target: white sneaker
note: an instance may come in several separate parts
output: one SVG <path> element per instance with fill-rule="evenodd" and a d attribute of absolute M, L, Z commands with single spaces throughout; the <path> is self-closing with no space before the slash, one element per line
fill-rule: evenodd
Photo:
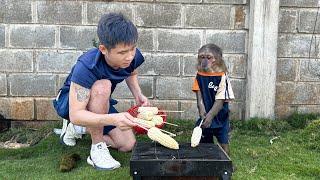
<path fill-rule="evenodd" d="M 96 169 L 101 170 L 112 170 L 120 167 L 121 166 L 119 162 L 114 159 L 110 154 L 108 147 L 105 142 L 101 142 L 91 146 L 90 156 L 87 159 L 87 163 L 91 165 Z"/>
<path fill-rule="evenodd" d="M 63 119 L 63 124 L 62 131 L 60 135 L 60 143 L 64 145 L 71 146 L 75 146 L 76 144 L 76 139 L 82 138 L 82 134 L 77 133 L 75 130 L 74 126 L 69 120 Z"/>

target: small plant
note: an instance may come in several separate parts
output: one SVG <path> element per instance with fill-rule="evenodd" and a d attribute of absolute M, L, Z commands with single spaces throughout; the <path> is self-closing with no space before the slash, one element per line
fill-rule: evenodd
<path fill-rule="evenodd" d="M 293 128 L 298 129 L 304 129 L 307 125 L 307 124 L 313 120 L 317 119 L 318 117 L 318 115 L 310 113 L 311 114 L 301 114 L 297 112 L 294 112 L 293 114 L 289 116 L 286 120 Z"/>
<path fill-rule="evenodd" d="M 305 141 L 306 146 L 311 149 L 314 150 L 319 151 L 320 153 L 320 118 L 319 120 L 315 120 L 313 121 L 309 124 L 307 126 L 303 131 L 303 137 Z"/>

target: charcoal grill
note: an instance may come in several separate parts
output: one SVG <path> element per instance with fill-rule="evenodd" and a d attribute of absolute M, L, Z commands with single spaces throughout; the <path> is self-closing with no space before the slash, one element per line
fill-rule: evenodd
<path fill-rule="evenodd" d="M 232 174 L 232 161 L 225 153 L 220 146 L 215 144 L 201 143 L 195 148 L 191 147 L 190 143 L 184 143 L 179 145 L 179 150 L 168 149 L 155 142 L 137 142 L 132 152 L 132 155 L 130 161 L 130 174 L 134 180 L 142 180 L 146 179 L 155 180 L 160 179 L 164 180 L 185 179 L 191 180 L 192 179 L 202 180 L 211 179 L 230 179 Z"/>

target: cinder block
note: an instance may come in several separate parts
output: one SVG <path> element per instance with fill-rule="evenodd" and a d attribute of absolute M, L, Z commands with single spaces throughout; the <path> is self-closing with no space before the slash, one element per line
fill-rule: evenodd
<path fill-rule="evenodd" d="M 57 93 L 59 89 L 63 86 L 65 81 L 69 74 L 59 74 L 58 77 L 58 85 L 56 91 Z"/>
<path fill-rule="evenodd" d="M 204 0 L 205 3 L 214 3 L 229 4 L 246 4 L 247 2 L 247 0 Z"/>
<path fill-rule="evenodd" d="M 230 113 L 229 118 L 231 120 L 241 120 L 245 118 L 245 103 L 241 101 L 231 101 L 229 104 Z"/>
<path fill-rule="evenodd" d="M 183 67 L 183 76 L 190 76 L 195 77 L 197 72 L 197 55 L 191 55 L 187 56 L 183 56 L 183 61 L 182 59 Z"/>
<path fill-rule="evenodd" d="M 36 111 L 36 119 L 39 120 L 61 120 L 62 118 L 58 116 L 53 106 L 52 99 L 54 98 L 37 98 L 39 99 L 35 99 Z"/>
<path fill-rule="evenodd" d="M 279 32 L 297 32 L 298 12 L 297 10 L 287 9 L 280 9 L 279 20 Z"/>
<path fill-rule="evenodd" d="M 134 102 L 134 100 L 117 99 L 116 99 L 118 102 L 119 103 L 115 105 L 115 109 L 116 108 L 118 112 L 125 112 L 133 106 Z"/>
<path fill-rule="evenodd" d="M 207 42 L 205 43 L 213 43 L 221 47 L 223 51 L 223 53 L 246 53 L 246 46 L 247 32 L 243 31 L 224 31 L 208 30 L 206 33 L 206 38 Z"/>
<path fill-rule="evenodd" d="M 114 12 L 118 13 L 120 12 L 125 15 L 128 19 L 133 20 L 133 10 L 132 3 L 122 2 L 117 2 L 113 3 L 107 2 L 109 3 L 103 2 L 89 2 L 91 3 L 87 3 L 87 15 L 88 23 L 97 25 L 100 18 L 102 15 L 107 13 Z"/>
<path fill-rule="evenodd" d="M 301 105 L 297 107 L 297 111 L 300 113 L 307 113 L 305 114 L 310 113 L 318 114 L 320 111 L 320 106 L 318 105 Z"/>
<path fill-rule="evenodd" d="M 181 56 L 177 55 L 159 54 L 154 54 L 150 56 L 145 56 L 145 61 L 139 69 L 139 73 L 143 75 L 160 75 L 175 76 L 179 76 L 180 74 L 180 62 Z"/>
<path fill-rule="evenodd" d="M 199 112 L 198 114 L 197 104 L 196 100 L 192 100 L 194 101 L 180 101 L 181 106 L 181 110 L 185 112 L 181 113 L 181 119 L 187 120 L 191 120 L 195 121 L 196 120 L 199 118 Z"/>
<path fill-rule="evenodd" d="M 180 111 L 179 106 L 178 101 L 162 100 L 151 100 L 150 102 L 152 105 L 153 106 L 157 107 L 162 110 Z M 181 112 L 166 112 L 167 116 L 167 119 L 172 119 L 176 120 L 181 118 Z"/>
<path fill-rule="evenodd" d="M 139 28 L 138 30 L 139 36 L 137 44 L 137 46 L 140 50 L 145 51 L 153 51 L 154 49 L 154 43 L 153 38 L 154 34 L 154 30 L 150 29 L 143 29 Z"/>
<path fill-rule="evenodd" d="M 311 45 L 310 57 L 317 57 L 318 55 L 315 51 L 315 42 L 313 41 L 312 45 L 311 42 L 311 35 L 301 34 L 281 34 L 279 35 L 278 44 L 278 57 L 309 57 L 310 43 Z M 319 49 L 319 45 L 317 42 L 317 49 Z"/>
<path fill-rule="evenodd" d="M 78 58 L 82 53 L 83 52 L 75 51 L 70 52 L 60 51 L 38 51 L 36 54 L 36 61 L 37 71 L 40 72 L 49 72 L 66 73 L 70 72 L 72 67 L 76 62 Z"/>
<path fill-rule="evenodd" d="M 7 23 L 28 23 L 32 22 L 32 14 L 31 5 L 32 1 L 11 0 L 0 0 L 0 5 L 1 3 L 0 10 L 0 22 Z"/>
<path fill-rule="evenodd" d="M 82 20 L 82 2 L 72 1 L 41 1 L 37 2 L 37 9 L 38 21 L 39 23 L 50 24 L 81 24 Z"/>
<path fill-rule="evenodd" d="M 297 83 L 289 82 L 281 82 L 283 83 L 278 83 L 277 88 L 277 96 L 276 94 L 277 103 L 282 105 L 285 104 L 296 104 L 294 105 L 304 104 L 315 105 L 319 103 L 320 97 L 319 98 L 320 93 L 319 88 L 320 90 L 320 83 L 318 82 L 301 82 Z"/>
<path fill-rule="evenodd" d="M 228 73 L 230 77 L 242 78 L 246 78 L 247 64 L 247 57 L 243 54 L 224 54 L 223 57 L 224 60 L 228 69 Z"/>
<path fill-rule="evenodd" d="M 153 78 L 151 77 L 140 77 L 138 78 L 140 86 L 142 92 L 146 97 L 151 98 L 153 97 Z M 114 91 L 112 95 L 112 97 L 117 98 L 133 98 L 132 94 L 125 81 L 124 81 L 120 83 L 119 83 Z"/>
<path fill-rule="evenodd" d="M 14 25 L 10 26 L 10 45 L 14 47 L 23 48 L 50 48 L 55 47 L 55 28 L 54 26 L 34 25 Z"/>
<path fill-rule="evenodd" d="M 137 4 L 135 7 L 135 12 L 136 24 L 137 26 L 156 27 L 167 27 L 171 26 L 176 27 L 180 27 L 181 25 L 181 5 L 173 4 L 161 4 L 157 3 L 159 4 Z"/>
<path fill-rule="evenodd" d="M 279 58 L 277 62 L 277 80 L 280 81 L 294 81 L 297 77 L 297 63 L 294 59 L 288 58 Z"/>
<path fill-rule="evenodd" d="M 23 98 L 19 97 L 17 98 L 0 98 L 0 114 L 4 116 L 6 119 L 23 120 L 33 120 L 34 118 L 34 103 L 32 98 Z"/>
<path fill-rule="evenodd" d="M 300 80 L 303 81 L 320 81 L 320 60 L 316 59 L 303 59 L 301 60 L 300 61 Z"/>
<path fill-rule="evenodd" d="M 201 5 L 203 6 L 195 5 L 185 6 L 185 12 L 186 16 L 185 21 L 185 25 L 188 27 L 208 27 L 216 29 L 230 29 L 231 23 L 231 19 L 230 14 L 231 10 L 231 6 L 227 5 Z"/>
<path fill-rule="evenodd" d="M 167 2 L 182 3 L 201 3 L 202 0 L 154 0 L 157 2 Z"/>
<path fill-rule="evenodd" d="M 317 10 L 311 10 L 308 9 L 304 10 L 300 10 L 299 15 L 299 32 L 312 33 L 313 33 L 314 29 L 316 34 L 320 33 L 320 29 L 319 31 L 320 26 L 318 22 L 316 25 L 316 27 L 314 27 L 315 25 L 315 20 L 317 16 Z"/>
<path fill-rule="evenodd" d="M 202 31 L 198 30 L 159 30 L 158 33 L 158 50 L 160 51 L 173 52 L 190 52 L 195 53 L 200 46 L 201 44 Z"/>
<path fill-rule="evenodd" d="M 1 83 L 0 90 L 0 96 L 3 96 L 1 95 L 6 96 L 7 94 L 7 83 L 6 74 L 4 74 L 0 73 L 0 85 Z"/>
<path fill-rule="evenodd" d="M 4 25 L 0 25 L 0 47 L 5 47 L 5 37 L 6 33 L 5 30 L 5 26 Z"/>
<path fill-rule="evenodd" d="M 192 91 L 193 79 L 191 78 L 170 77 L 159 77 L 156 82 L 156 97 L 160 99 L 181 99 L 186 100 L 195 99 L 195 95 Z"/>
<path fill-rule="evenodd" d="M 280 6 L 295 7 L 317 7 L 318 5 L 318 1 L 314 0 L 280 0 Z"/>
<path fill-rule="evenodd" d="M 283 119 L 288 117 L 292 114 L 297 111 L 297 106 L 287 105 L 276 105 L 275 108 L 275 113 L 276 119 Z"/>
<path fill-rule="evenodd" d="M 64 26 L 60 28 L 60 47 L 66 49 L 83 49 L 81 50 L 93 48 L 93 40 L 99 38 L 97 38 L 96 27 L 82 27 L 76 26 L 78 27 L 72 26 Z"/>
<path fill-rule="evenodd" d="M 235 99 L 235 101 L 244 101 L 245 99 L 246 93 L 245 95 L 246 90 L 246 86 L 245 86 L 246 84 L 244 79 L 234 79 L 230 78 L 230 82 L 234 93 Z"/>
<path fill-rule="evenodd" d="M 0 50 L 0 71 L 5 72 L 11 72 L 9 73 L 16 72 L 32 72 L 33 70 L 33 55 L 32 51 L 19 50 L 15 50 L 3 49 L 4 50 Z"/>
<path fill-rule="evenodd" d="M 10 88 L 10 95 L 13 96 L 54 96 L 56 92 L 55 93 L 56 88 L 55 75 L 46 75 L 26 74 L 10 74 L 8 80 Z"/>

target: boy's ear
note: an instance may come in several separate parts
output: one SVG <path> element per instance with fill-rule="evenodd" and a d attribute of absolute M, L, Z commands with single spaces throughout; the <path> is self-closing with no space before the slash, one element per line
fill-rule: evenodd
<path fill-rule="evenodd" d="M 100 44 L 99 47 L 98 47 L 100 51 L 101 51 L 103 55 L 107 55 L 108 54 L 108 50 L 104 45 Z"/>

